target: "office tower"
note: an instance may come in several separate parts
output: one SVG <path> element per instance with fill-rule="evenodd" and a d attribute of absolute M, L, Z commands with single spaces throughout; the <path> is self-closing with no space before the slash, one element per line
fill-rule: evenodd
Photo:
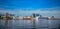
<path fill-rule="evenodd" d="M 54 19 L 54 16 L 52 16 L 51 19 Z"/>
<path fill-rule="evenodd" d="M 36 17 L 40 15 L 38 14 L 36 14 Z"/>
<path fill-rule="evenodd" d="M 35 18 L 36 17 L 34 12 L 32 16 L 33 17 Z"/>

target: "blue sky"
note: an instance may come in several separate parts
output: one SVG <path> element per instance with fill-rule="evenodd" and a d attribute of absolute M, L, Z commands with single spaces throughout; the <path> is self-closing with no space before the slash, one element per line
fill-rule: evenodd
<path fill-rule="evenodd" d="M 60 0 L 0 0 L 0 13 L 6 13 L 7 11 L 8 13 L 12 13 L 12 14 L 21 15 L 23 16 L 23 15 L 31 15 L 32 13 L 41 13 L 42 15 L 46 14 L 47 16 L 48 14 L 53 14 L 53 15 L 56 15 L 56 13 L 59 14 L 60 11 Z M 22 15 L 22 14 L 24 14 Z M 44 10 L 44 11 L 43 10 Z M 52 12 L 51 12 L 52 11 Z M 54 13 L 54 14 L 53 13 Z"/>
<path fill-rule="evenodd" d="M 24 10 L 27 10 L 28 9 L 28 10 L 35 10 L 35 9 L 40 9 L 40 8 L 53 8 L 53 7 L 60 7 L 60 0 L 0 0 L 0 9 L 6 9 L 7 10 L 7 9 L 10 9 L 10 10 L 15 10 L 15 9 L 24 9 Z M 25 9 L 24 8 L 25 8 Z M 28 8 L 29 8 L 29 9 Z"/>

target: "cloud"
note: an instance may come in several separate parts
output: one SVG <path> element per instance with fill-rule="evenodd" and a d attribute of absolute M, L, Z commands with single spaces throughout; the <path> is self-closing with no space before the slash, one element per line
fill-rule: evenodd
<path fill-rule="evenodd" d="M 44 16 L 51 16 L 60 17 L 60 9 L 59 11 L 57 10 L 58 11 L 54 10 L 53 11 L 51 10 L 46 10 L 44 11 L 40 9 L 36 10 L 25 10 L 17 9 L 15 10 L 0 10 L 0 13 L 4 13 L 8 12 L 8 13 L 17 15 L 24 16 L 30 16 L 34 13 L 36 13 L 40 14 Z M 48 9 L 57 9 L 55 8 L 45 8 Z"/>
<path fill-rule="evenodd" d="M 4 13 L 8 12 L 9 13 L 15 13 L 13 14 L 17 13 L 15 14 L 24 13 L 51 13 L 51 12 L 55 13 L 59 13 L 60 9 L 60 7 L 55 7 L 53 8 L 47 8 L 39 9 L 41 8 L 37 9 L 32 10 L 34 9 L 32 8 L 27 8 L 27 10 L 25 10 L 26 8 L 21 9 L 17 9 L 13 10 L 0 8 L 0 12 Z"/>
<path fill-rule="evenodd" d="M 47 11 L 37 10 L 29 10 L 31 11 L 25 10 L 0 10 L 0 13 L 7 13 L 5 12 L 16 14 L 20 14 L 27 13 L 25 14 L 30 13 L 30 14 L 35 13 L 40 13 L 38 14 L 43 13 L 60 13 L 60 11 L 54 11 L 56 10 L 52 11 L 48 11 L 50 10 Z"/>

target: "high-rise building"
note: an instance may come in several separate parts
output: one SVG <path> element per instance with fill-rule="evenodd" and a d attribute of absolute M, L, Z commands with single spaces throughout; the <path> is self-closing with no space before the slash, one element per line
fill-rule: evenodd
<path fill-rule="evenodd" d="M 42 17 L 42 15 L 33 13 L 32 17 L 35 17 L 33 18 L 38 17 Z"/>
<path fill-rule="evenodd" d="M 51 19 L 54 19 L 54 16 L 52 16 Z"/>
<path fill-rule="evenodd" d="M 41 17 L 42 17 L 42 15 L 38 15 Z"/>
<path fill-rule="evenodd" d="M 34 12 L 32 16 L 32 17 L 36 17 Z"/>
<path fill-rule="evenodd" d="M 38 14 L 35 15 L 36 17 L 40 15 Z"/>

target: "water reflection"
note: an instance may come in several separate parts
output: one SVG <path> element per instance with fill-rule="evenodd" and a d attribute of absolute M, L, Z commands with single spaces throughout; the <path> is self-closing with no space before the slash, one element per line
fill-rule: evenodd
<path fill-rule="evenodd" d="M 8 21 L 10 20 L 5 20 L 5 29 L 8 29 Z"/>
<path fill-rule="evenodd" d="M 41 19 L 37 20 L 39 21 L 33 20 L 34 21 L 28 20 L 0 20 L 0 29 L 58 29 L 60 26 L 59 26 L 60 24 L 60 20 L 51 20 Z M 5 22 L 5 23 L 4 24 L 4 22 Z"/>

